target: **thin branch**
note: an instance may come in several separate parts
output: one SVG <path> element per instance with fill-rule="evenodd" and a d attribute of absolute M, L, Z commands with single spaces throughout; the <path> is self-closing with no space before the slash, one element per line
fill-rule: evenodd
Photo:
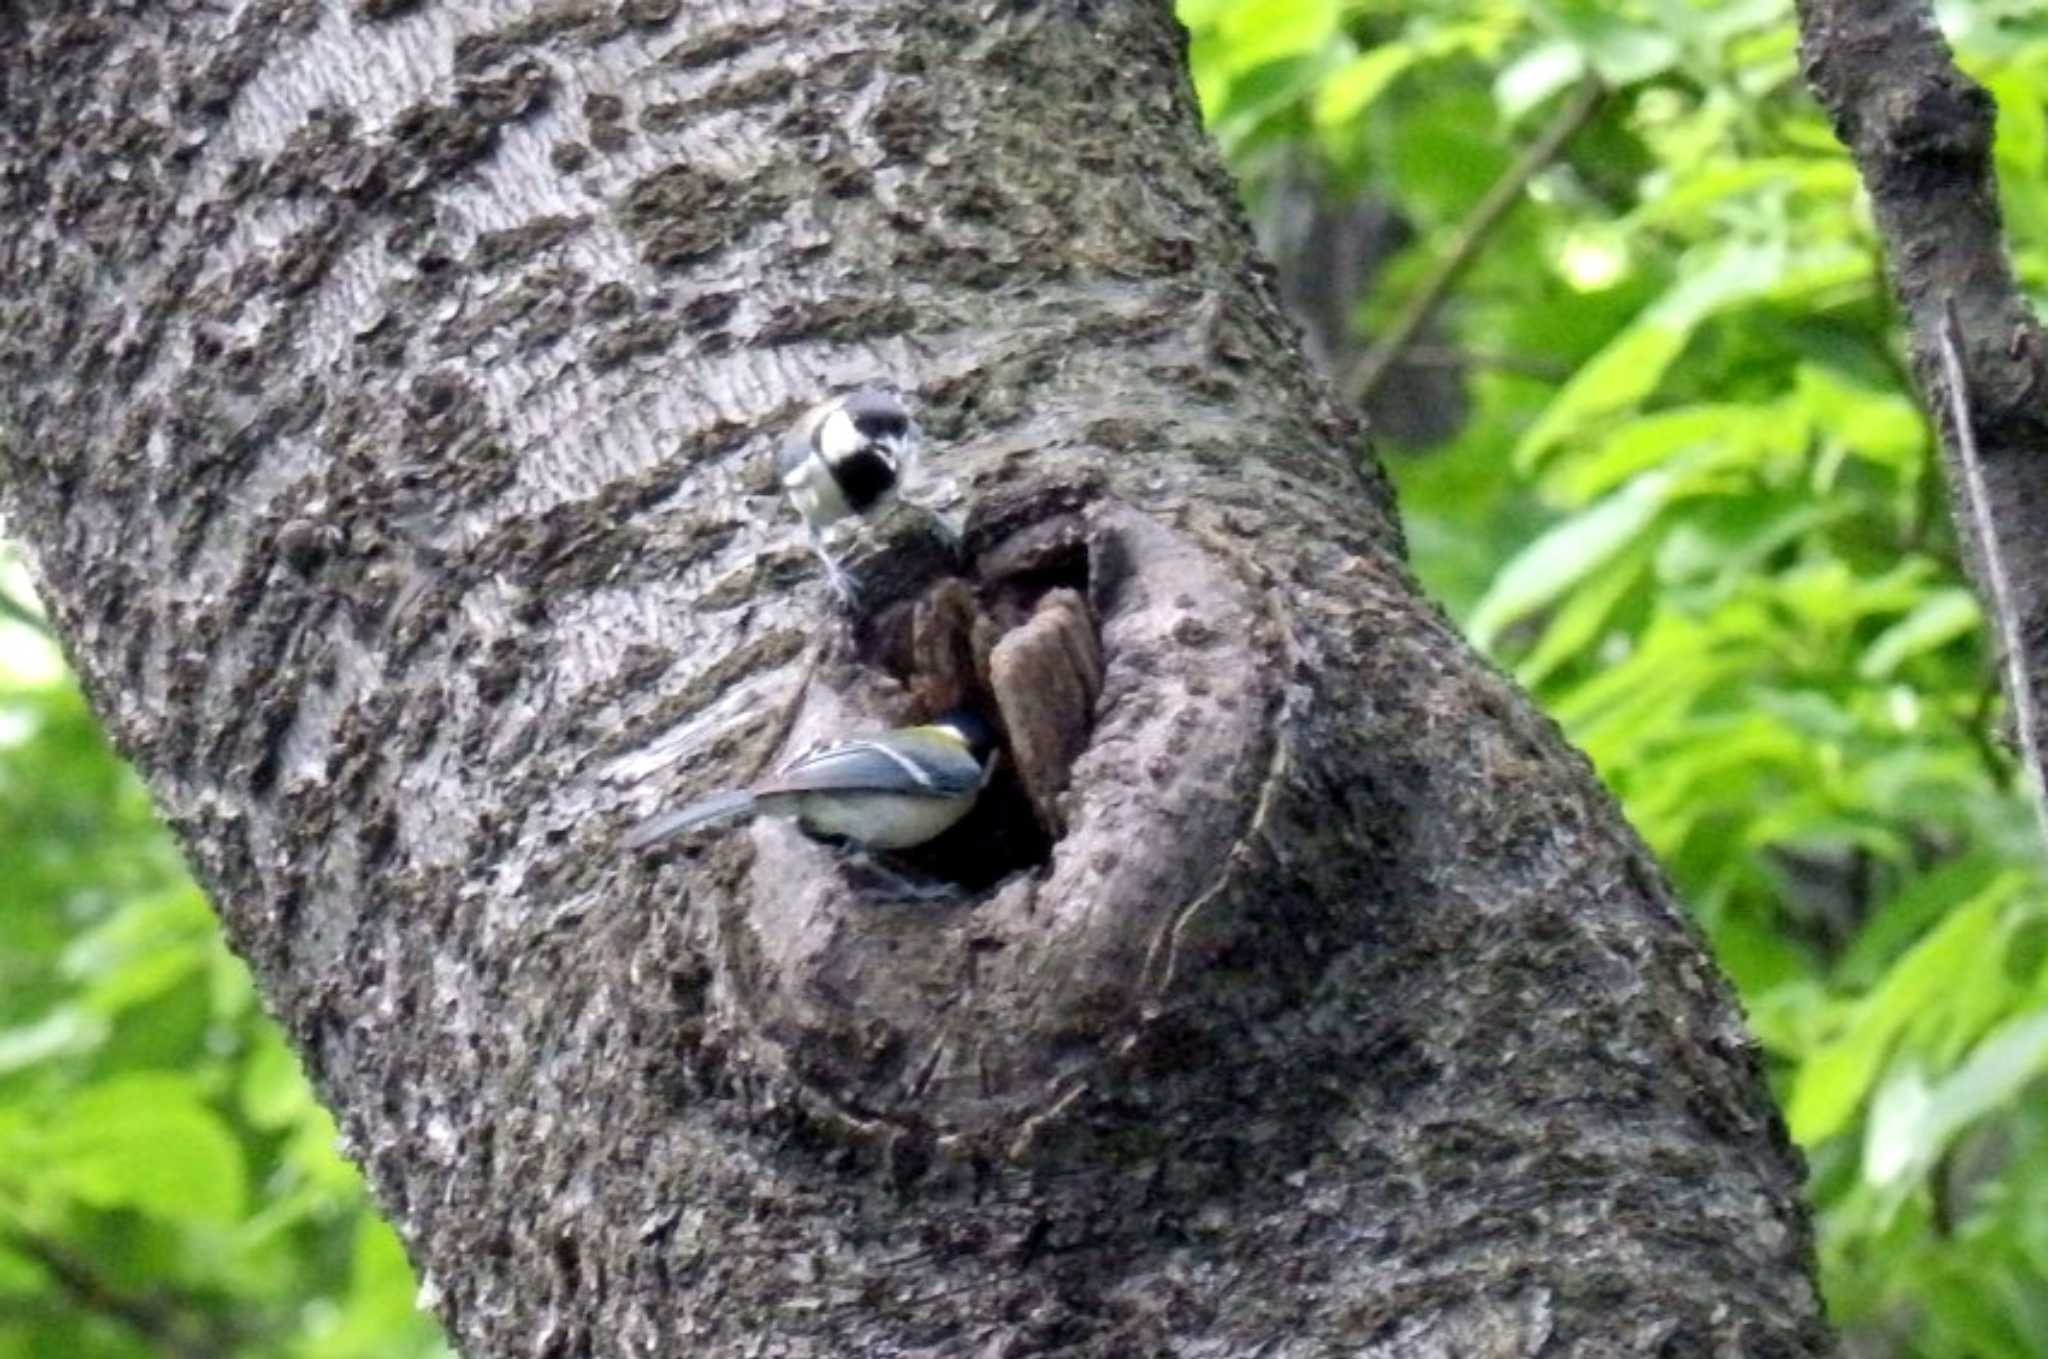
<path fill-rule="evenodd" d="M 1967 494 L 1962 498 L 1978 538 L 1986 586 L 1992 602 L 1992 622 L 2005 657 L 2008 684 L 2027 787 L 2048 845 L 2048 801 L 2044 801 L 2043 773 L 2036 763 L 2043 748 L 2039 709 L 2027 663 L 2028 654 L 2020 614 L 1983 471 L 1972 420 L 1966 374 L 1961 356 L 1962 338 L 1953 295 L 1943 299 L 1936 337 L 1952 431 Z"/>
<path fill-rule="evenodd" d="M 1967 717 L 1949 713 L 1949 719 L 1957 729 L 1958 734 L 1973 750 L 1988 782 L 2001 786 L 2011 773 L 2014 753 L 1993 737 L 1994 709 L 2002 691 L 1998 671 L 2004 668 L 2006 660 L 2002 653 L 1993 659 L 1992 668 L 1984 674 L 1978 687 L 1977 699 Z M 1963 574 L 1959 564 L 1955 568 L 1957 575 Z"/>
<path fill-rule="evenodd" d="M 125 1293 L 104 1280 L 90 1265 L 60 1243 L 16 1227 L 0 1237 L 0 1245 L 36 1263 L 80 1307 L 125 1324 L 147 1341 L 179 1359 L 209 1359 L 222 1353 L 227 1336 L 194 1310 L 169 1301 Z M 194 1329 L 215 1334 L 195 1337 Z"/>
<path fill-rule="evenodd" d="M 1606 88 L 1596 77 L 1588 76 L 1553 120 L 1498 181 L 1493 184 L 1458 229 L 1449 250 L 1423 285 L 1414 293 L 1388 330 L 1378 339 L 1345 380 L 1344 395 L 1354 405 L 1366 401 L 1474 259 L 1483 243 L 1520 197 L 1529 182 L 1591 118 L 1605 97 Z"/>
<path fill-rule="evenodd" d="M 2012 273 L 2002 227 L 1992 153 L 1996 106 L 1989 93 L 1958 69 L 1926 0 L 1799 0 L 1801 68 L 1860 172 L 1889 267 L 1890 296 L 1907 328 L 1912 365 L 1934 424 L 1945 427 L 1945 463 L 1960 538 L 1977 546 L 1968 563 L 1999 648 L 1997 667 L 2007 688 L 2025 778 L 2046 836 L 2041 679 L 2048 665 L 2048 539 L 2038 529 L 2048 511 L 2048 467 L 2039 456 L 2048 431 L 2048 343 Z"/>
<path fill-rule="evenodd" d="M 1543 381 L 1558 382 L 1569 376 L 1572 370 L 1569 364 L 1539 356 L 1480 350 L 1470 350 L 1451 345 L 1413 345 L 1397 356 L 1401 366 L 1413 368 L 1454 369 L 1490 368 Z"/>
<path fill-rule="evenodd" d="M 0 589 L 0 617 L 32 629 L 47 638 L 54 640 L 55 635 L 46 618 L 4 591 Z"/>

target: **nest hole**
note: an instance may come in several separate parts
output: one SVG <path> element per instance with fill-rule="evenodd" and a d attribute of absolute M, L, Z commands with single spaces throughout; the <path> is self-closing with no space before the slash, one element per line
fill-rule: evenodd
<path fill-rule="evenodd" d="M 974 894 L 989 890 L 1016 873 L 1033 871 L 1050 863 L 1053 840 L 1041 825 L 1007 757 L 971 810 L 958 824 L 927 844 L 891 855 L 922 879 L 948 883 Z"/>
<path fill-rule="evenodd" d="M 1075 759 L 1086 747 L 1102 682 L 1099 624 L 1089 603 L 1091 557 L 1087 527 L 1069 506 L 1025 523 L 971 519 L 959 555 L 927 533 L 893 543 L 880 572 L 907 587 L 855 625 L 855 650 L 861 664 L 888 675 L 908 692 L 908 722 L 928 721 L 963 707 L 985 721 L 999 736 L 1001 757 L 986 789 L 963 821 L 928 844 L 892 856 L 920 875 L 979 893 L 1015 874 L 1044 868 L 1063 829 L 1059 804 Z"/>

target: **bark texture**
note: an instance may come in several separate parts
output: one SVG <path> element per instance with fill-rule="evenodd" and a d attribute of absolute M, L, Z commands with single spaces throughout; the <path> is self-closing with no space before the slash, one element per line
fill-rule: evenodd
<path fill-rule="evenodd" d="M 1958 70 L 1924 0 L 1802 0 L 1799 6 L 1805 76 L 1860 170 L 1883 242 L 1891 285 L 1906 319 L 1911 362 L 1935 423 L 1944 429 L 1951 501 L 1973 575 L 2006 659 L 2002 675 L 2021 753 L 2045 828 L 2044 775 L 2048 775 L 2048 462 L 2048 342 L 2018 289 L 2006 256 L 1991 153 L 1995 108 L 1988 93 Z M 1944 375 L 1942 333 L 1951 314 L 1960 334 L 1961 384 Z"/>
<path fill-rule="evenodd" d="M 468 1355 L 1798 1354 L 1824 1351 L 1799 1174 L 1730 994 L 1587 764 L 1415 594 L 1379 476 L 1352 470 L 1359 437 L 1300 359 L 1192 103 L 1178 26 L 1160 3 L 438 3 L 257 1 L 239 6 L 32 5 L 5 10 L 4 461 L 8 505 L 94 701 L 157 795 Z M 950 903 L 875 904 L 834 856 L 769 823 L 629 862 L 616 834 L 655 806 L 742 779 L 813 737 L 904 713 L 903 610 L 940 569 L 928 542 L 899 531 L 870 565 L 872 614 L 838 619 L 767 470 L 773 438 L 821 388 L 881 377 L 910 392 L 936 442 L 937 498 L 968 515 L 972 584 L 1000 623 L 1053 584 L 1085 589 L 1099 622 L 1106 681 L 1048 852 L 1020 799 L 992 799 L 968 852 L 936 864 L 975 887 Z"/>

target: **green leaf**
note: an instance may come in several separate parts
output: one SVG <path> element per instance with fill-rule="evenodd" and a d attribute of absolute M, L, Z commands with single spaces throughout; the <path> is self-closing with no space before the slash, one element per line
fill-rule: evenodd
<path fill-rule="evenodd" d="M 62 958 L 65 975 L 89 983 L 83 1000 L 96 1013 L 112 1016 L 155 999 L 205 968 L 214 930 L 214 919 L 201 893 L 189 885 L 133 900 L 97 928 L 80 935 Z"/>
<path fill-rule="evenodd" d="M 240 1145 L 222 1120 L 200 1099 L 188 1078 L 162 1074 L 136 1074 L 111 1078 L 81 1092 L 59 1108 L 46 1131 L 43 1144 L 44 1174 L 49 1184 L 97 1207 L 128 1207 L 174 1219 L 193 1218 L 227 1224 L 245 1212 L 245 1174 Z"/>
<path fill-rule="evenodd" d="M 47 1062 L 78 1057 L 89 1052 L 105 1040 L 109 1026 L 104 1018 L 68 1005 L 51 1011 L 40 1021 L 0 1031 L 0 1075 Z"/>
<path fill-rule="evenodd" d="M 1979 1043 L 1964 1062 L 1935 1085 L 1928 1086 L 1913 1063 L 1904 1064 L 1875 1101 L 1865 1144 L 1864 1175 L 1873 1185 L 1884 1186 L 1927 1171 L 1962 1130 L 2011 1102 L 2048 1067 L 2048 1011 L 2038 1011 L 2011 1019 Z"/>
<path fill-rule="evenodd" d="M 1586 425 L 1637 404 L 1657 388 L 1671 362 L 1682 352 L 1700 320 L 1712 311 L 1769 288 L 1784 266 L 1782 248 L 1733 244 L 1702 254 L 1693 270 L 1575 373 L 1516 446 L 1513 458 L 1518 470 L 1529 472 L 1560 443 L 1579 436 Z"/>
<path fill-rule="evenodd" d="M 1614 770 L 1642 759 L 1644 751 L 1661 748 L 1696 710 L 1703 695 L 1719 690 L 1751 663 L 1742 646 L 1730 638 L 1717 646 L 1706 646 L 1707 631 L 1692 620 L 1667 612 L 1658 614 L 1633 655 L 1558 696 L 1549 708 L 1602 771 Z"/>
<path fill-rule="evenodd" d="M 1268 63 L 1315 54 L 1338 36 L 1340 12 L 1338 0 L 1243 0 L 1218 19 L 1218 33 L 1227 50 L 1227 68 L 1234 73 L 1243 73 Z"/>
<path fill-rule="evenodd" d="M 1746 996 L 1757 996 L 1774 991 L 1783 996 L 1790 994 L 1789 988 L 1797 986 L 1808 969 L 1796 945 L 1768 923 L 1751 919 L 1747 914 L 1735 914 L 1713 926 L 1712 939 L 1716 960 Z M 1752 1007 L 1750 1017 L 1752 1029 L 1766 1046 L 1774 1046 L 1757 1009 Z"/>
<path fill-rule="evenodd" d="M 360 1221 L 351 1247 L 348 1291 L 341 1311 L 323 1318 L 323 1323 L 300 1349 L 298 1359 L 354 1359 L 368 1355 L 378 1356 L 438 1353 L 428 1348 L 434 1335 L 431 1320 L 421 1313 L 416 1302 L 417 1288 L 399 1240 L 387 1225 L 366 1216 Z"/>
<path fill-rule="evenodd" d="M 1960 978 L 1967 976 L 1988 950 L 1995 930 L 1999 900 L 1989 889 L 1970 904 L 1958 910 L 1894 966 L 1876 991 L 1864 1001 L 1848 1031 L 1813 1055 L 1797 1072 L 1786 1116 L 1794 1139 L 1809 1145 L 1842 1130 L 1870 1090 L 1900 1030 Z"/>
<path fill-rule="evenodd" d="M 1999 860 L 1991 854 L 1980 852 L 1946 862 L 1906 881 L 1874 910 L 1834 970 L 1839 985 L 1869 988 L 1911 943 L 1956 904 L 1978 898 L 2000 879 L 2016 889 L 2018 882 L 2005 874 Z"/>
<path fill-rule="evenodd" d="M 1598 569 L 1582 584 L 1572 590 L 1544 630 L 1541 641 L 1516 668 L 1518 682 L 1533 689 L 1558 668 L 1573 659 L 1597 640 L 1610 614 L 1645 574 L 1651 555 L 1647 543 L 1637 543 Z"/>
<path fill-rule="evenodd" d="M 1229 102 L 1232 80 L 1227 58 L 1228 48 L 1216 33 L 1190 25 L 1194 30 L 1189 46 L 1188 60 L 1193 78 L 1197 100 L 1206 122 L 1215 126 Z"/>
<path fill-rule="evenodd" d="M 1477 606 L 1467 626 L 1474 645 L 1489 650 L 1501 629 L 1548 603 L 1633 542 L 1652 523 L 1682 486 L 1675 476 L 1653 472 L 1637 479 L 1626 488 L 1546 532 L 1509 563 Z"/>
<path fill-rule="evenodd" d="M 1932 1095 L 1916 1061 L 1903 1062 L 1879 1088 L 1872 1099 L 1865 1138 L 1863 1169 L 1865 1180 L 1880 1188 L 1894 1182 L 1908 1170 L 1919 1170 L 1931 1163 L 1930 1138 Z"/>
<path fill-rule="evenodd" d="M 1833 1135 L 1845 1126 L 1864 1099 L 1880 1069 L 1888 1049 L 1876 1040 L 1837 1044 L 1827 1047 L 1800 1067 L 1793 1089 L 1793 1099 L 1786 1112 L 1789 1131 L 1795 1140 L 1807 1145 Z"/>
<path fill-rule="evenodd" d="M 1662 28 L 1634 23 L 1620 17 L 1612 7 L 1587 0 L 1552 0 L 1537 7 L 1583 54 L 1586 60 L 1611 86 L 1623 86 L 1637 83 L 1672 67 L 1680 54 L 1679 42 Z"/>
<path fill-rule="evenodd" d="M 338 1202 L 361 1198 L 361 1180 L 354 1166 L 338 1150 L 338 1130 L 327 1110 L 317 1103 L 311 1103 L 305 1109 L 284 1150 L 284 1159 L 312 1190 L 329 1195 Z"/>
<path fill-rule="evenodd" d="M 1847 506 L 1765 493 L 1751 495 L 1714 497 L 1672 526 L 1655 558 L 1658 581 L 1665 586 L 1706 585 L 1723 592 L 1745 587 L 1753 589 L 1769 557 L 1851 512 Z"/>
<path fill-rule="evenodd" d="M 1192 32 L 1197 33 L 1217 23 L 1234 7 L 1238 4 L 1240 0 L 1178 0 L 1176 11 L 1178 18 Z"/>
<path fill-rule="evenodd" d="M 1799 364 L 1796 375 L 1798 399 L 1806 406 L 1813 427 L 1829 436 L 1850 455 L 1909 473 L 1916 473 L 1926 458 L 1927 440 L 1925 422 L 1916 405 L 1901 394 L 1868 387 L 1837 370 L 1817 364 Z"/>
<path fill-rule="evenodd" d="M 2000 177 L 2024 181 L 2038 178 L 2048 166 L 2048 110 L 2044 110 L 2044 92 L 2040 73 L 2009 70 L 1985 77 L 1983 83 L 1998 105 L 1994 153 Z"/>
<path fill-rule="evenodd" d="M 1620 334 L 1577 371 L 1516 448 L 1513 456 L 1517 469 L 1526 472 L 1532 470 L 1543 456 L 1596 418 L 1612 414 L 1639 403 L 1656 388 L 1664 372 L 1690 339 L 1690 329 L 1650 314 Z"/>
<path fill-rule="evenodd" d="M 1680 55 L 1679 46 L 1670 36 L 1655 29 L 1613 23 L 1593 35 L 1585 50 L 1588 61 L 1609 85 L 1618 86 L 1634 84 L 1670 69 Z"/>
<path fill-rule="evenodd" d="M 1954 587 L 1936 591 L 1919 602 L 1904 618 L 1878 635 L 1858 663 L 1857 673 L 1866 680 L 1888 679 L 1908 659 L 1939 648 L 1979 627 L 1983 619 L 1973 593 Z"/>
<path fill-rule="evenodd" d="M 296 1059 L 280 1034 L 267 1028 L 260 1036 L 243 1068 L 240 1095 L 244 1113 L 256 1126 L 274 1129 L 294 1125 L 304 1116 L 313 1099 Z"/>
<path fill-rule="evenodd" d="M 1560 458 L 1542 482 L 1547 492 L 1563 504 L 1582 504 L 1643 471 L 1658 467 L 1691 453 L 1721 449 L 1743 451 L 1755 445 L 1761 413 L 1751 406 L 1726 403 L 1702 403 L 1661 411 L 1634 419 L 1600 440 L 1589 451 Z"/>
<path fill-rule="evenodd" d="M 1740 34 L 1762 30 L 1782 35 L 1786 31 L 1791 14 L 1790 0 L 1717 0 L 1714 4 L 1706 6 L 1660 7 L 1658 12 L 1663 15 L 1682 14 L 1691 31 L 1704 43 L 1723 43 Z"/>
<path fill-rule="evenodd" d="M 1631 796 L 1632 809 L 1646 827 L 1662 822 L 1678 825 L 1720 812 L 1736 817 L 1749 814 L 1776 789 L 1810 780 L 1813 747 L 1803 735 L 1761 713 L 1744 711 L 1722 717 L 1696 712 L 1686 723 L 1685 738 L 1660 753 L 1655 782 Z"/>
<path fill-rule="evenodd" d="M 1767 191 L 1774 194 L 1801 193 L 1835 201 L 1852 195 L 1860 185 L 1856 170 L 1847 160 L 1782 157 L 1710 162 L 1702 167 L 1675 167 L 1680 173 L 1660 192 L 1650 197 L 1621 223 L 1630 232 L 1654 228 L 1697 228 L 1702 214 L 1733 199 L 1754 197 Z"/>
<path fill-rule="evenodd" d="M 1417 50 L 1405 43 L 1386 43 L 1352 58 L 1324 80 L 1315 96 L 1313 117 L 1316 123 L 1325 127 L 1347 122 L 1355 118 L 1376 100 L 1392 81 L 1414 64 L 1418 56 Z"/>
<path fill-rule="evenodd" d="M 1909 557 L 1878 577 L 1858 577 L 1842 559 L 1815 562 L 1784 572 L 1773 584 L 1773 596 L 1777 604 L 1797 616 L 1808 636 L 1821 629 L 1843 633 L 1866 618 L 1904 612 L 1916 606 L 1926 591 L 1926 582 L 1933 565 L 1924 558 Z"/>
<path fill-rule="evenodd" d="M 1494 82 L 1494 97 L 1504 120 L 1510 123 L 1519 121 L 1524 114 L 1582 77 L 1586 64 L 1583 51 L 1575 44 L 1559 41 L 1537 46 L 1501 72 Z"/>
<path fill-rule="evenodd" d="M 1321 54 L 1265 64 L 1229 79 L 1227 98 L 1215 105 L 1206 93 L 1201 96 L 1209 113 L 1213 134 L 1230 154 L 1246 155 L 1290 132 L 1300 107 L 1313 95 L 1326 68 L 1344 57 L 1339 44 L 1333 44 Z"/>

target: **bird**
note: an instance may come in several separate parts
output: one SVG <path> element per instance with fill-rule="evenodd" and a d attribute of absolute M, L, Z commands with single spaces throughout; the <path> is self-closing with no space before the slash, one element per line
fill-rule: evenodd
<path fill-rule="evenodd" d="M 753 812 L 792 818 L 805 835 L 860 851 L 910 849 L 936 838 L 968 814 L 994 771 L 999 749 L 991 727 L 974 713 L 959 709 L 929 722 L 831 742 L 811 749 L 753 787 L 718 792 L 676 810 L 655 815 L 628 831 L 621 844 L 629 851 L 644 849 L 700 825 Z"/>
<path fill-rule="evenodd" d="M 858 597 L 855 583 L 826 547 L 823 530 L 848 517 L 872 519 L 884 512 L 915 473 L 922 444 L 921 432 L 901 399 L 879 387 L 866 386 L 822 400 L 809 408 L 784 437 L 776 451 L 776 470 L 782 489 L 804 522 L 811 547 L 824 565 L 828 582 L 843 603 L 852 608 Z M 959 537 L 939 518 L 951 541 Z"/>

